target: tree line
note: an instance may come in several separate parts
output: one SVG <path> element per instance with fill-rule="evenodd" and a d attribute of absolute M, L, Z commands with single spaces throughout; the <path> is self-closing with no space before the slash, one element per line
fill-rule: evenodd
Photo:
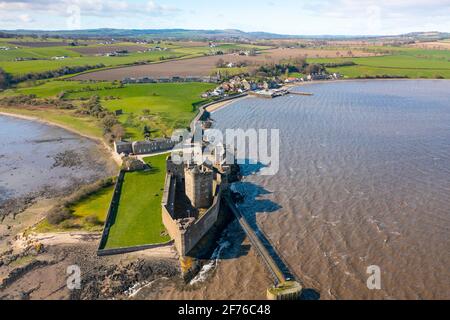
<path fill-rule="evenodd" d="M 252 76 L 261 77 L 277 77 L 291 73 L 296 72 L 300 73 L 307 74 L 321 73 L 326 71 L 325 65 L 321 64 L 308 64 L 304 57 L 288 60 L 277 63 L 265 64 L 256 69 L 252 71 Z"/>

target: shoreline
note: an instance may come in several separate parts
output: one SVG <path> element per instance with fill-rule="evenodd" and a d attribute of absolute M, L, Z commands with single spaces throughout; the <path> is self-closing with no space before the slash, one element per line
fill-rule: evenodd
<path fill-rule="evenodd" d="M 248 96 L 244 96 L 246 97 L 240 97 L 238 98 L 225 101 L 221 101 L 209 106 L 205 108 L 206 111 L 212 113 L 219 110 L 220 109 L 225 107 L 232 103 L 239 101 L 245 98 L 248 98 Z"/>
<path fill-rule="evenodd" d="M 101 138 L 86 134 L 77 130 L 62 124 L 61 124 L 44 119 L 38 117 L 23 115 L 24 114 L 15 113 L 0 111 L 0 116 L 10 117 L 18 119 L 36 122 L 49 126 L 53 126 L 67 131 L 82 137 L 93 141 L 105 148 L 108 154 L 108 158 L 113 160 L 119 168 L 123 161 L 117 156 L 112 148 Z"/>

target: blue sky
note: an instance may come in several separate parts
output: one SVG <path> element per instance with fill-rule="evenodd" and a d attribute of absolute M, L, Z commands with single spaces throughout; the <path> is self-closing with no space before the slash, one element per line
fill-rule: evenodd
<path fill-rule="evenodd" d="M 443 31 L 450 32 L 450 0 L 296 0 L 262 0 L 258 1 L 248 0 L 207 1 L 203 0 L 40 0 L 0 0 L 0 29 L 43 29 L 47 30 L 105 28 L 150 29 L 173 28 L 200 29 L 240 29 L 246 31 L 262 31 L 287 34 L 309 35 L 328 34 L 362 35 L 389 34 L 397 34 L 415 31 Z"/>

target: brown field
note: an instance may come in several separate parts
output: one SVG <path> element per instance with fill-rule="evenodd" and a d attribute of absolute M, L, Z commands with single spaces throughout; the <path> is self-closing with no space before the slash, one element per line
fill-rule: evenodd
<path fill-rule="evenodd" d="M 126 50 L 131 53 L 134 52 L 143 51 L 148 49 L 149 48 L 141 45 L 102 45 L 104 46 L 86 47 L 77 47 L 70 49 L 84 55 L 89 55 L 104 54 L 116 51 L 119 51 Z"/>
<path fill-rule="evenodd" d="M 427 49 L 446 50 L 450 50 L 450 42 L 444 41 L 438 41 L 436 42 L 421 42 L 410 45 L 413 47 Z"/>
<path fill-rule="evenodd" d="M 350 57 L 348 50 L 338 51 L 340 50 L 332 50 L 290 49 L 275 49 L 266 51 L 256 56 L 241 56 L 232 54 L 219 56 L 209 56 L 190 59 L 171 61 L 146 65 L 120 68 L 106 70 L 88 73 L 77 76 L 71 79 L 78 80 L 95 80 L 100 81 L 104 80 L 108 81 L 119 80 L 129 77 L 137 78 L 146 77 L 151 77 L 155 78 L 181 76 L 179 77 L 194 76 L 209 76 L 216 67 L 216 63 L 221 59 L 227 62 L 235 62 L 246 61 L 250 67 L 256 67 L 263 64 L 280 62 L 281 60 L 300 57 L 313 58 Z M 353 50 L 352 53 L 354 57 L 370 56 L 375 54 L 357 50 Z"/>

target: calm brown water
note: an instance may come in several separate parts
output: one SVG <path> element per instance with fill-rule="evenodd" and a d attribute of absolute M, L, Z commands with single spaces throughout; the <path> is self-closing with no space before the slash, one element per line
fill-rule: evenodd
<path fill-rule="evenodd" d="M 214 113 L 217 128 L 280 128 L 281 144 L 281 169 L 275 176 L 249 176 L 237 186 L 246 196 L 243 208 L 248 219 L 261 228 L 305 286 L 319 291 L 322 299 L 363 299 L 378 298 L 395 299 L 450 298 L 450 81 L 361 81 L 329 83 L 305 86 L 298 90 L 313 92 L 314 97 L 288 96 L 272 100 L 250 98 L 239 101 Z M 214 279 L 201 292 L 210 292 L 208 286 L 220 287 L 220 297 L 233 297 L 240 283 L 252 282 L 252 287 L 242 288 L 246 298 L 260 297 L 268 278 L 256 263 L 249 263 L 249 259 L 255 259 L 244 254 L 233 259 L 228 259 L 216 271 L 214 278 L 231 279 L 218 285 Z M 369 265 L 378 265 L 381 269 L 381 290 L 368 291 L 366 270 Z M 235 281 L 236 273 L 244 278 Z"/>

